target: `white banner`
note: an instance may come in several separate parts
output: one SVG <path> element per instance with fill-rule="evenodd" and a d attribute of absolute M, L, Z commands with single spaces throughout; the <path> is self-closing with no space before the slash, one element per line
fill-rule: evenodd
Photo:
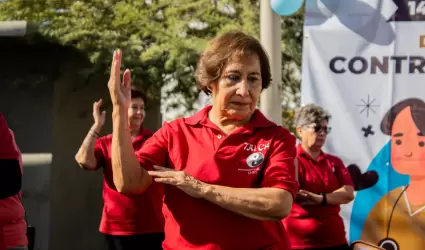
<path fill-rule="evenodd" d="M 359 187 L 354 202 L 342 207 L 341 215 L 344 220 L 349 241 L 364 240 L 387 249 L 420 250 L 425 249 L 425 74 L 425 20 L 425 0 L 307 0 L 303 47 L 302 104 L 314 103 L 328 110 L 332 115 L 331 125 L 332 131 L 328 138 L 325 150 L 340 157 L 346 165 L 355 164 L 359 167 L 362 174 L 352 172 L 354 181 Z"/>

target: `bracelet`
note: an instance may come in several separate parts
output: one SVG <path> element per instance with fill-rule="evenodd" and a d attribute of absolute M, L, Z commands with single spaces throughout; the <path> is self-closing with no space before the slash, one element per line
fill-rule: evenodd
<path fill-rule="evenodd" d="M 97 131 L 91 130 L 90 131 L 93 137 L 94 135 L 95 138 L 99 138 L 100 137 L 99 133 L 95 132 Z"/>
<path fill-rule="evenodd" d="M 323 205 L 327 205 L 328 204 L 327 201 L 327 197 L 325 192 L 322 192 L 321 194 L 323 198 L 321 205 L 322 204 Z"/>

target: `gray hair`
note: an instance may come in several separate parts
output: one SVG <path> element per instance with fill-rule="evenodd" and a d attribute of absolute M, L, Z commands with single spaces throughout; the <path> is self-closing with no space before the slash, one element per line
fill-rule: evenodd
<path fill-rule="evenodd" d="M 297 126 L 302 126 L 314 123 L 319 124 L 323 121 L 329 122 L 328 121 L 330 120 L 331 116 L 326 110 L 321 107 L 317 106 L 313 104 L 308 104 L 304 106 L 299 108 L 295 111 L 294 121 L 294 125 Z"/>

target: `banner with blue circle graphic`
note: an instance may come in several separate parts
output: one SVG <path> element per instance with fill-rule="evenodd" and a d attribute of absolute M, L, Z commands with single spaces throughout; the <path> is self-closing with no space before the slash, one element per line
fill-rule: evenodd
<path fill-rule="evenodd" d="M 341 215 L 344 220 L 347 237 L 350 242 L 362 240 L 385 249 L 401 249 L 406 250 L 425 249 L 425 0 L 307 0 L 304 33 L 302 79 L 302 104 L 314 103 L 327 109 L 332 115 L 332 132 L 329 136 L 324 150 L 340 157 L 348 167 L 356 188 L 355 200 L 349 204 L 342 206 Z"/>

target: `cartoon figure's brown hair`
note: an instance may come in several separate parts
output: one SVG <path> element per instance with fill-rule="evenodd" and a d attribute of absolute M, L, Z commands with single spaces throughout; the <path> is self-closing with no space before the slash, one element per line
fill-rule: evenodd
<path fill-rule="evenodd" d="M 385 115 L 381 122 L 381 131 L 387 135 L 391 135 L 392 128 L 395 120 L 401 111 L 410 106 L 411 115 L 416 126 L 417 126 L 421 133 L 425 134 L 425 102 L 419 99 L 415 98 L 409 98 L 398 103 L 393 106 Z"/>

